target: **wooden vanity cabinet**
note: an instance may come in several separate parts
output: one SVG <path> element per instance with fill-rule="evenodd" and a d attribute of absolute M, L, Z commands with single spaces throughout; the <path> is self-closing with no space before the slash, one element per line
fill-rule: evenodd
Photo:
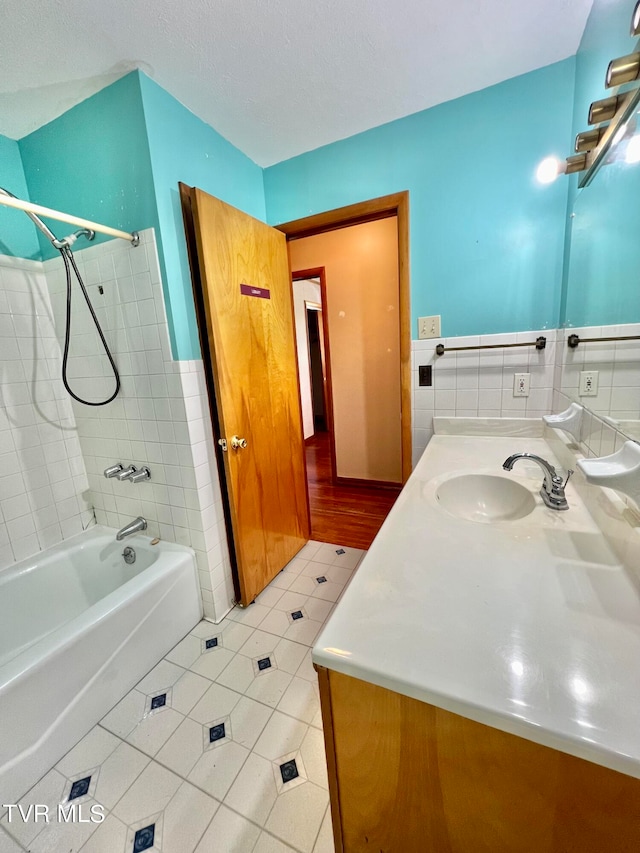
<path fill-rule="evenodd" d="M 360 680 L 318 666 L 336 853 L 555 853 L 637 853 L 640 849 L 640 780 L 501 731 Z"/>

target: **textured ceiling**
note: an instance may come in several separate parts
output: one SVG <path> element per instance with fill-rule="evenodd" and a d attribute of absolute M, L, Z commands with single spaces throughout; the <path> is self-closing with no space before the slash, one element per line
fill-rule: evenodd
<path fill-rule="evenodd" d="M 4 0 L 0 38 L 0 133 L 19 139 L 137 66 L 259 164 L 265 166 L 575 54 L 593 0 L 344 0 L 107 0 Z"/>

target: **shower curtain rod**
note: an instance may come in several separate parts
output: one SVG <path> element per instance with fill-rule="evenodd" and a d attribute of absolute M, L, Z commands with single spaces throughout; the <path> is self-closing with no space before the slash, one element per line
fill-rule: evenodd
<path fill-rule="evenodd" d="M 131 243 L 134 247 L 139 245 L 139 232 L 127 232 L 77 217 L 17 198 L 0 194 L 0 204 L 53 219 L 90 230 L 126 240 Z"/>

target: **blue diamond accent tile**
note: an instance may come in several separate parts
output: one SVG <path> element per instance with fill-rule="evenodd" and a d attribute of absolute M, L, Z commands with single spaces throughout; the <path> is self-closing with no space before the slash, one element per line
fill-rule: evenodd
<path fill-rule="evenodd" d="M 317 577 L 316 580 L 318 584 L 326 583 L 327 582 L 327 578 L 324 576 L 319 576 L 321 577 Z"/>
<path fill-rule="evenodd" d="M 207 639 L 205 643 L 205 647 L 207 650 L 218 647 L 218 639 L 219 638 L 215 637 L 213 638 Z"/>
<path fill-rule="evenodd" d="M 132 853 L 140 853 L 153 847 L 155 835 L 155 824 L 153 824 L 136 831 L 134 838 L 133 849 Z"/>
<path fill-rule="evenodd" d="M 224 722 L 216 725 L 209 728 L 209 742 L 212 743 L 222 739 L 226 737 L 225 726 Z"/>
<path fill-rule="evenodd" d="M 151 701 L 151 710 L 155 710 L 166 706 L 167 696 L 166 692 L 153 697 Z"/>
<path fill-rule="evenodd" d="M 73 800 L 86 795 L 89 790 L 91 780 L 91 776 L 88 776 L 74 782 L 73 782 L 68 800 Z"/>
<path fill-rule="evenodd" d="M 258 660 L 257 664 L 260 671 L 262 671 L 272 667 L 271 659 L 268 657 Z"/>
<path fill-rule="evenodd" d="M 341 548 L 336 550 L 336 554 L 341 555 L 345 554 L 347 552 L 343 549 Z"/>
<path fill-rule="evenodd" d="M 299 777 L 299 773 L 297 767 L 295 759 L 292 759 L 280 765 L 280 770 L 283 783 L 289 782 Z"/>
<path fill-rule="evenodd" d="M 296 611 L 291 612 L 291 616 L 293 620 L 303 619 L 303 613 L 299 610 L 298 610 Z"/>

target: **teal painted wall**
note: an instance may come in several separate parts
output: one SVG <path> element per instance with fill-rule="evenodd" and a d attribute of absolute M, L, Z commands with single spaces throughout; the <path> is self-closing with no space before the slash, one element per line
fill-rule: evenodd
<path fill-rule="evenodd" d="M 259 219 L 265 221 L 265 208 L 262 169 L 144 74 L 140 74 L 140 81 L 162 245 L 172 321 L 172 343 L 175 357 L 182 359 L 200 358 L 200 352 L 178 187 L 180 181 L 192 186 L 196 186 Z"/>
<path fill-rule="evenodd" d="M 489 333 L 556 327 L 559 319 L 568 184 L 562 180 L 546 186 L 537 185 L 534 175 L 538 162 L 550 154 L 564 156 L 571 134 L 573 105 L 575 58 L 564 61 L 305 154 L 264 170 L 267 222 L 275 224 L 398 191 L 409 190 L 411 226 L 412 335 L 417 338 L 417 316 L 441 314 L 443 336 Z"/>
<path fill-rule="evenodd" d="M 0 206 L 0 254 L 32 259 L 40 259 L 40 249 L 35 227 L 24 213 L 19 211 Z M 23 167 L 20 155 L 18 142 L 0 135 L 0 185 L 17 196 L 30 201 Z"/>
<path fill-rule="evenodd" d="M 562 303 L 561 322 L 569 327 L 640 322 L 640 164 L 628 165 L 622 159 L 601 167 L 588 187 L 579 190 L 577 176 L 571 176 L 569 202 L 568 253 Z M 638 49 L 638 40 L 630 37 L 629 28 L 635 0 L 595 0 L 576 59 L 576 83 L 573 134 L 588 129 L 587 118 L 590 103 L 612 94 L 604 85 L 606 69 L 610 60 Z"/>
<path fill-rule="evenodd" d="M 151 168 L 138 73 L 134 71 L 82 102 L 51 122 L 18 141 L 31 201 L 128 231 L 158 226 Z M 56 256 L 57 252 L 43 235 L 38 235 L 44 259 Z M 56 234 L 69 233 L 70 227 L 50 220 L 46 222 Z M 110 239 L 97 234 L 96 242 Z"/>

